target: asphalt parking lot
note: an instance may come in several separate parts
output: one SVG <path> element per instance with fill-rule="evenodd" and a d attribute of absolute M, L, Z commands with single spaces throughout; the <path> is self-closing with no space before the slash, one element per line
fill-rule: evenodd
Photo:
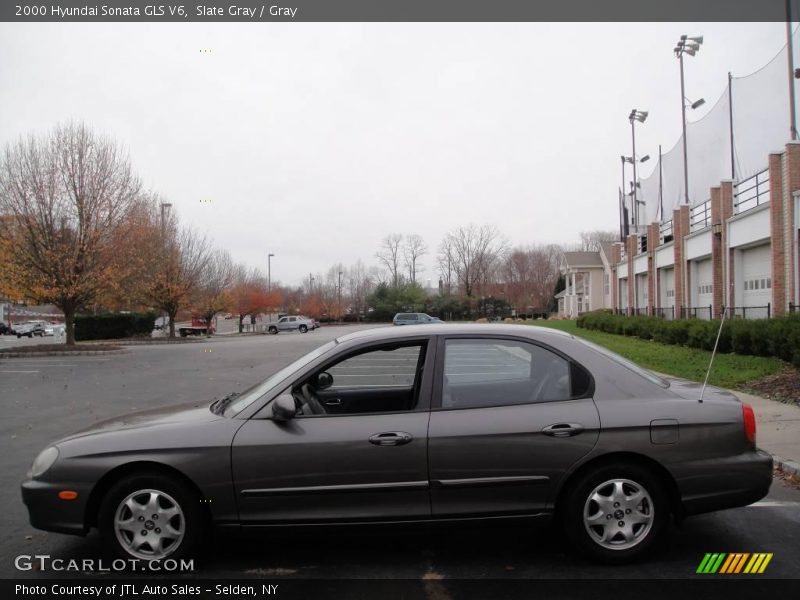
<path fill-rule="evenodd" d="M 299 531 L 279 531 L 247 537 L 217 535 L 193 576 L 213 577 L 400 578 L 433 580 L 457 578 L 651 579 L 691 577 L 706 552 L 774 552 L 774 557 L 763 577 L 796 578 L 800 547 L 800 492 L 776 479 L 769 496 L 757 505 L 691 518 L 674 530 L 663 550 L 646 562 L 624 567 L 603 567 L 586 563 L 569 555 L 556 528 L 525 526 L 392 527 L 357 529 L 323 528 Z M 81 538 L 37 531 L 28 525 L 26 510 L 20 499 L 19 484 L 34 457 L 50 440 L 114 415 L 194 399 L 212 399 L 250 386 L 311 349 L 335 337 L 365 326 L 323 327 L 315 332 L 235 337 L 220 336 L 198 343 L 132 346 L 117 355 L 0 359 L 1 408 L 0 499 L 4 535 L 0 539 L 0 577 L 48 577 L 38 571 L 18 572 L 14 567 L 14 558 L 22 554 L 43 554 L 66 559 L 100 557 L 97 533 Z M 366 381 L 380 373 L 406 378 L 413 372 L 414 354 L 402 353 L 388 361 L 354 362 L 333 377 Z M 480 366 L 479 357 L 460 356 L 460 368 L 469 373 Z"/>

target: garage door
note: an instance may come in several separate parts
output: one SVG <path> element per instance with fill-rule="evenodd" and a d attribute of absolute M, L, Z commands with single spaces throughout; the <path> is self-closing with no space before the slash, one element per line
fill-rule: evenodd
<path fill-rule="evenodd" d="M 674 268 L 660 269 L 660 306 L 663 308 L 667 308 L 674 307 L 675 303 L 674 270 Z"/>
<path fill-rule="evenodd" d="M 638 309 L 646 309 L 648 304 L 648 295 L 647 297 L 648 289 L 647 274 L 636 275 L 636 300 Z"/>
<path fill-rule="evenodd" d="M 771 248 L 769 243 L 742 251 L 742 281 L 739 288 L 743 290 L 742 299 L 742 306 L 747 307 L 765 306 L 772 301 L 771 256 Z"/>
<path fill-rule="evenodd" d="M 696 316 L 702 318 L 710 319 L 711 313 L 708 307 L 713 303 L 713 279 L 712 262 L 710 258 L 702 261 L 697 261 L 693 286 L 693 290 L 695 299 L 694 306 L 697 307 Z"/>

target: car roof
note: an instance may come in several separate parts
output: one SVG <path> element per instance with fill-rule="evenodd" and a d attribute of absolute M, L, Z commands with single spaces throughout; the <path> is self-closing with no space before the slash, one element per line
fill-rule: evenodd
<path fill-rule="evenodd" d="M 416 337 L 420 335 L 451 335 L 466 334 L 499 335 L 520 335 L 528 337 L 533 336 L 541 338 L 551 337 L 572 338 L 573 336 L 565 332 L 549 328 L 536 326 L 511 324 L 453 323 L 444 323 L 440 324 L 409 325 L 397 327 L 387 325 L 354 332 L 344 335 L 336 339 L 337 343 L 342 343 L 354 341 L 365 341 L 382 339 L 389 340 Z"/>

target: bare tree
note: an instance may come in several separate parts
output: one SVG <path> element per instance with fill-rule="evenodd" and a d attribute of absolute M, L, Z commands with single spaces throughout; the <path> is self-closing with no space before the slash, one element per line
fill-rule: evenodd
<path fill-rule="evenodd" d="M 351 312 L 355 315 L 357 320 L 361 320 L 361 316 L 367 311 L 367 299 L 372 287 L 372 279 L 368 274 L 363 262 L 359 260 L 347 270 L 346 276 L 347 278 L 349 301 Z"/>
<path fill-rule="evenodd" d="M 67 344 L 75 344 L 74 319 L 77 310 L 92 303 L 113 279 L 116 267 L 124 260 L 116 250 L 113 241 L 141 187 L 138 178 L 133 174 L 128 157 L 110 138 L 95 134 L 84 123 L 73 123 L 57 126 L 49 135 L 38 138 L 32 135 L 7 146 L 0 162 L 0 212 L 10 216 L 14 240 L 12 260 L 17 268 L 9 271 L 21 276 L 20 287 L 28 295 L 40 301 L 53 303 L 65 313 Z"/>
<path fill-rule="evenodd" d="M 200 286 L 211 256 L 209 240 L 204 236 L 200 236 L 188 228 L 178 228 L 175 217 L 170 217 L 162 226 L 161 242 L 156 250 L 157 260 L 148 285 L 148 294 L 153 304 L 169 316 L 169 337 L 175 337 L 175 319 L 179 310 L 196 299 L 194 295 Z"/>
<path fill-rule="evenodd" d="M 207 266 L 202 277 L 202 281 L 199 286 L 196 305 L 198 314 L 210 325 L 215 316 L 226 309 L 229 302 L 229 295 L 234 282 L 235 270 L 230 254 L 223 250 L 214 250 L 210 255 Z"/>
<path fill-rule="evenodd" d="M 594 231 L 580 232 L 581 243 L 580 241 L 580 250 L 588 252 L 599 252 L 601 243 L 604 242 L 615 242 L 619 240 L 619 233 L 614 231 L 594 230 Z"/>
<path fill-rule="evenodd" d="M 417 280 L 417 274 L 422 271 L 419 262 L 422 256 L 427 255 L 427 247 L 422 237 L 416 234 L 406 235 L 403 253 L 404 263 L 406 267 L 410 283 L 416 284 Z"/>
<path fill-rule="evenodd" d="M 556 245 L 535 246 L 531 248 L 531 268 L 530 272 L 531 290 L 531 298 L 534 308 L 539 311 L 546 311 L 552 298 L 559 275 L 559 259 L 562 250 Z"/>
<path fill-rule="evenodd" d="M 486 281 L 487 276 L 492 270 L 505 249 L 505 243 L 497 229 L 493 226 L 487 225 L 479 226 L 472 224 L 465 227 L 460 227 L 447 235 L 442 245 L 443 251 L 447 253 L 446 258 L 450 263 L 458 281 L 467 297 L 472 297 L 476 287 Z"/>
<path fill-rule="evenodd" d="M 445 237 L 439 247 L 437 258 L 437 262 L 441 285 L 441 292 L 445 295 L 450 295 L 452 289 L 453 269 L 452 259 L 453 255 L 452 245 L 449 237 Z"/>
<path fill-rule="evenodd" d="M 400 269 L 402 234 L 388 234 L 382 242 L 381 248 L 376 254 L 376 256 L 382 264 L 389 272 L 393 287 L 398 287 L 400 284 Z"/>

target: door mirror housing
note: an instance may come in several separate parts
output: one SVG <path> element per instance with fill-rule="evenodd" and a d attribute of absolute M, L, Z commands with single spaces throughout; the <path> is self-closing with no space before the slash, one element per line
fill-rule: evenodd
<path fill-rule="evenodd" d="M 319 390 L 323 390 L 328 388 L 333 385 L 333 377 L 327 372 L 322 372 L 317 375 L 316 380 L 316 388 Z"/>
<path fill-rule="evenodd" d="M 279 395 L 272 403 L 272 412 L 274 420 L 281 422 L 286 422 L 294 418 L 297 413 L 297 407 L 294 399 L 290 393 Z"/>

